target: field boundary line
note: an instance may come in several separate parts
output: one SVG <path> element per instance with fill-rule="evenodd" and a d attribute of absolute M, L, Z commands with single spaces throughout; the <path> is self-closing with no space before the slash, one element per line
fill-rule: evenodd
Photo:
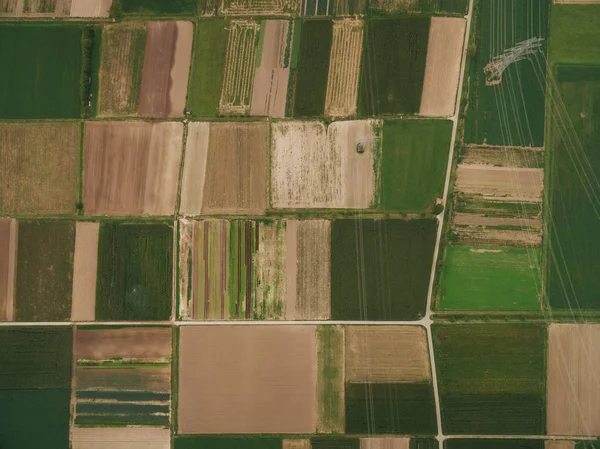
<path fill-rule="evenodd" d="M 252 320 L 183 320 L 161 321 L 76 321 L 54 322 L 22 322 L 10 321 L 0 322 L 0 327 L 31 326 L 124 326 L 173 326 L 177 327 L 184 326 L 216 326 L 239 325 L 332 325 L 365 325 L 388 326 L 392 325 L 401 326 L 427 326 L 425 319 L 414 321 L 364 321 L 356 320 L 352 321 L 342 320 Z"/>

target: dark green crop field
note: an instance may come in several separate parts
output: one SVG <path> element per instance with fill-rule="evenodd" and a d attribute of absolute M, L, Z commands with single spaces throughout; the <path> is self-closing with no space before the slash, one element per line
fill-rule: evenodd
<path fill-rule="evenodd" d="M 549 0 L 490 0 L 478 3 L 476 18 L 474 57 L 465 76 L 469 87 L 468 100 L 468 111 L 465 123 L 465 143 L 524 146 L 542 146 L 544 139 L 544 113 L 546 80 L 546 40 L 541 41 L 541 47 L 522 60 L 509 65 L 503 73 L 499 84 L 487 85 L 484 68 L 494 57 L 504 54 L 505 51 L 530 38 L 547 38 Z"/>
<path fill-rule="evenodd" d="M 548 56 L 551 63 L 576 64 L 600 64 L 600 11 L 600 4 L 587 4 L 585 5 L 553 5 L 550 18 L 551 34 L 549 41 Z"/>
<path fill-rule="evenodd" d="M 333 33 L 332 22 L 328 20 L 311 21 L 306 19 L 302 24 L 296 74 L 293 109 L 293 116 L 315 116 L 322 115 L 324 110 L 330 60 L 330 53 Z"/>
<path fill-rule="evenodd" d="M 497 435 L 544 434 L 545 428 L 546 328 L 538 325 L 521 325 L 488 324 L 484 325 L 434 325 L 433 334 L 444 434 L 492 434 Z"/>
<path fill-rule="evenodd" d="M 70 327 L 37 327 L 33 328 L 13 327 L 0 327 L 0 391 L 4 389 L 64 388 L 70 388 L 71 382 L 72 362 L 71 358 L 72 350 L 72 331 Z"/>
<path fill-rule="evenodd" d="M 449 439 L 444 442 L 444 449 L 479 449 L 483 447 L 487 449 L 544 449 L 545 445 L 544 440 L 526 439 Z"/>
<path fill-rule="evenodd" d="M 66 24 L 59 26 L 48 26 L 28 24 L 0 24 L 0 114 L 0 118 L 79 118 L 81 109 L 80 90 L 82 55 L 82 26 Z"/>
<path fill-rule="evenodd" d="M 148 321 L 155 320 L 168 320 L 171 314 L 172 294 L 173 240 L 172 227 L 166 224 L 140 224 L 113 223 L 101 225 L 99 237 L 96 319 L 105 321 L 132 320 Z"/>
<path fill-rule="evenodd" d="M 381 180 L 381 207 L 385 210 L 408 212 L 419 212 L 432 211 L 436 198 L 442 197 L 450 147 L 452 128 L 452 122 L 445 120 L 385 120 L 383 127 L 382 171 Z"/>
<path fill-rule="evenodd" d="M 175 438 L 174 449 L 227 449 L 231 448 L 242 449 L 281 449 L 282 445 L 282 439 L 280 438 L 257 436 L 211 436 L 207 435 L 205 436 L 188 436 Z"/>
<path fill-rule="evenodd" d="M 346 219 L 333 221 L 331 229 L 331 318 L 335 320 L 416 320 L 423 316 L 425 312 L 437 226 L 436 221 L 428 219 L 410 220 L 395 220 Z"/>
<path fill-rule="evenodd" d="M 170 15 L 181 16 L 185 15 L 194 16 L 198 8 L 198 0 L 113 0 L 113 2 L 119 5 L 123 13 L 127 15 L 141 15 L 148 16 L 157 15 L 161 16 Z"/>
<path fill-rule="evenodd" d="M 311 449 L 360 449 L 361 444 L 359 438 L 312 438 L 311 441 Z"/>
<path fill-rule="evenodd" d="M 358 104 L 359 115 L 400 114 L 413 114 L 419 111 L 423 85 L 430 24 L 430 18 L 401 18 L 399 19 L 374 19 L 365 23 L 365 31 Z"/>
<path fill-rule="evenodd" d="M 64 221 L 19 221 L 18 226 L 18 234 L 16 296 L 15 316 L 17 321 L 66 321 L 70 319 L 71 310 L 75 233 L 75 223 Z"/>
<path fill-rule="evenodd" d="M 437 429 L 433 388 L 431 384 L 346 384 L 346 434 L 391 434 L 414 435 L 432 435 L 437 433 Z"/>
<path fill-rule="evenodd" d="M 63 389 L 38 390 L 32 389 L 8 390 L 0 390 L 0 447 L 8 449 L 16 448 L 21 449 L 64 449 L 69 447 L 70 393 L 69 388 Z"/>

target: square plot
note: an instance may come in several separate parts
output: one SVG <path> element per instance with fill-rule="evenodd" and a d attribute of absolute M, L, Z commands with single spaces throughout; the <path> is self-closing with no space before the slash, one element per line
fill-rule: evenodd
<path fill-rule="evenodd" d="M 252 326 L 233 325 L 229 326 L 180 326 L 179 359 L 178 429 L 181 434 L 244 433 L 314 433 L 316 428 L 316 395 L 317 367 L 316 330 L 314 326 Z"/>

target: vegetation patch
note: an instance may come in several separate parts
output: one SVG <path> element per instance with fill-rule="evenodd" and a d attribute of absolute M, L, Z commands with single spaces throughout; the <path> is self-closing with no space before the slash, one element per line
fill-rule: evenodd
<path fill-rule="evenodd" d="M 551 63 L 582 64 L 600 64 L 600 28 L 598 24 L 600 17 L 600 4 L 570 5 L 553 5 L 551 10 L 550 23 L 552 31 L 549 41 L 548 57 Z"/>
<path fill-rule="evenodd" d="M 317 392 L 317 433 L 344 433 L 344 328 L 340 326 L 317 326 L 317 365 L 318 369 Z"/>
<path fill-rule="evenodd" d="M 191 16 L 195 14 L 197 10 L 197 0 L 113 0 L 113 4 L 117 3 L 118 9 L 127 15 L 156 16 Z"/>
<path fill-rule="evenodd" d="M 252 449 L 281 449 L 282 445 L 282 439 L 278 438 L 259 436 L 214 436 L 205 435 L 201 436 L 179 436 L 174 439 L 174 449 L 223 449 L 227 448 Z"/>

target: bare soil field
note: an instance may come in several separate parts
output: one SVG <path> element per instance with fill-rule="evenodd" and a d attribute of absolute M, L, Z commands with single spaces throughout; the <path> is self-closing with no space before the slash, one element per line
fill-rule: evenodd
<path fill-rule="evenodd" d="M 83 191 L 84 209 L 87 215 L 172 215 L 175 211 L 177 188 L 183 136 L 183 127 L 182 123 L 114 122 L 85 122 Z"/>
<path fill-rule="evenodd" d="M 282 442 L 282 449 L 310 449 L 312 448 L 310 439 L 284 439 Z"/>
<path fill-rule="evenodd" d="M 592 324 L 550 324 L 549 329 L 548 351 L 547 406 L 547 427 L 549 435 L 600 436 L 600 384 L 597 379 L 600 371 L 600 351 L 597 344 L 600 339 L 600 325 Z"/>
<path fill-rule="evenodd" d="M 483 226 L 487 227 L 500 226 L 515 226 L 522 227 L 541 228 L 542 221 L 541 217 L 537 218 L 500 217 L 491 217 L 480 214 L 475 214 L 457 213 L 454 217 L 454 225 L 471 226 Z"/>
<path fill-rule="evenodd" d="M 42 122 L 44 123 L 16 123 L 0 125 L 0 174 L 0 212 L 23 214 L 72 214 L 76 212 L 79 165 L 80 129 L 79 123 Z"/>
<path fill-rule="evenodd" d="M 297 291 L 298 279 L 298 268 L 300 264 L 298 262 L 298 226 L 299 222 L 296 220 L 286 220 L 286 227 L 285 241 L 286 253 L 286 258 L 285 262 L 286 270 L 286 283 L 285 306 L 285 316 L 286 320 L 294 320 L 298 319 L 299 313 L 297 310 L 297 299 L 299 295 Z"/>
<path fill-rule="evenodd" d="M 172 330 L 168 327 L 141 327 L 136 328 L 94 329 L 77 328 L 75 333 L 74 350 L 74 358 L 79 359 L 86 359 L 103 360 L 119 358 L 142 358 L 153 359 L 170 358 L 172 350 Z"/>
<path fill-rule="evenodd" d="M 199 215 L 202 211 L 207 160 L 209 145 L 210 127 L 210 123 L 202 122 L 192 122 L 188 124 L 188 129 L 181 193 L 180 205 L 179 212 L 184 215 Z"/>
<path fill-rule="evenodd" d="M 85 222 L 76 222 L 76 229 L 72 302 L 71 321 L 94 321 L 95 317 L 97 269 L 98 253 L 99 223 Z"/>
<path fill-rule="evenodd" d="M 250 115 L 255 116 L 284 117 L 286 104 L 289 75 L 289 68 L 286 63 L 285 58 L 287 47 L 287 37 L 289 29 L 289 22 L 284 20 L 266 20 L 261 58 L 260 65 L 256 69 L 254 79 Z"/>
<path fill-rule="evenodd" d="M 410 445 L 410 438 L 360 438 L 360 449 L 409 449 Z"/>
<path fill-rule="evenodd" d="M 545 443 L 545 449 L 574 449 L 575 447 L 575 443 L 574 441 L 564 440 L 546 440 Z"/>
<path fill-rule="evenodd" d="M 353 383 L 396 383 L 428 381 L 431 377 L 426 334 L 423 328 L 415 326 L 348 326 L 346 330 L 346 352 L 345 365 L 346 381 Z"/>
<path fill-rule="evenodd" d="M 145 26 L 141 23 L 111 24 L 105 26 L 102 33 L 101 60 L 100 64 L 97 112 L 99 116 L 124 115 L 132 115 L 137 113 L 139 98 L 139 81 L 141 77 L 141 71 L 143 60 L 143 52 L 137 50 L 144 45 L 146 35 Z"/>
<path fill-rule="evenodd" d="M 495 228 L 487 229 L 483 227 L 478 228 L 470 227 L 456 227 L 454 232 L 457 232 L 460 243 L 466 243 L 496 245 L 534 246 L 540 246 L 541 242 L 541 231 L 494 229 Z"/>
<path fill-rule="evenodd" d="M 332 117 L 344 117 L 356 115 L 359 75 L 362 53 L 364 24 L 362 20 L 356 19 L 333 20 L 333 40 L 331 50 L 330 62 L 325 103 L 325 115 Z"/>
<path fill-rule="evenodd" d="M 316 331 L 314 326 L 184 326 L 180 327 L 178 426 L 178 431 L 183 434 L 248 433 L 314 433 L 316 426 Z"/>
<path fill-rule="evenodd" d="M 189 68 L 190 64 L 193 32 L 193 26 L 191 22 L 179 21 L 154 21 L 148 22 L 146 31 L 147 35 L 140 93 L 139 114 L 145 117 L 175 117 L 182 116 L 185 105 Z"/>
<path fill-rule="evenodd" d="M 458 86 L 465 31 L 465 22 L 464 18 L 433 17 L 431 21 L 428 44 L 424 82 L 420 107 L 420 115 L 428 116 L 445 117 L 454 115 L 456 97 Z"/>
<path fill-rule="evenodd" d="M 245 1 L 241 2 L 237 0 L 221 0 L 218 12 L 219 15 L 240 16 L 282 15 L 289 16 L 299 13 L 300 7 L 300 0 L 259 0 Z"/>
<path fill-rule="evenodd" d="M 250 104 L 252 97 L 252 88 L 254 81 L 260 25 L 258 22 L 249 20 L 234 20 L 229 23 L 229 33 L 225 66 L 219 109 L 220 114 L 237 114 L 244 115 L 250 113 Z"/>
<path fill-rule="evenodd" d="M 112 0 L 72 0 L 70 12 L 70 17 L 80 17 L 103 18 L 109 17 L 110 8 L 112 4 Z"/>
<path fill-rule="evenodd" d="M 537 168 L 543 168 L 544 153 L 542 149 L 526 147 L 525 148 L 503 147 L 470 146 L 463 149 L 461 154 L 462 158 L 461 164 L 478 164 L 508 167 Z"/>
<path fill-rule="evenodd" d="M 104 449 L 108 447 L 112 449 L 170 449 L 170 429 L 146 427 L 113 428 L 88 428 L 72 427 L 71 434 L 72 449 Z"/>
<path fill-rule="evenodd" d="M 0 253 L 0 321 L 12 321 L 14 318 L 14 296 L 16 275 L 17 237 L 18 228 L 16 220 L 8 219 L 0 219 L 0 247 L 2 250 Z"/>

